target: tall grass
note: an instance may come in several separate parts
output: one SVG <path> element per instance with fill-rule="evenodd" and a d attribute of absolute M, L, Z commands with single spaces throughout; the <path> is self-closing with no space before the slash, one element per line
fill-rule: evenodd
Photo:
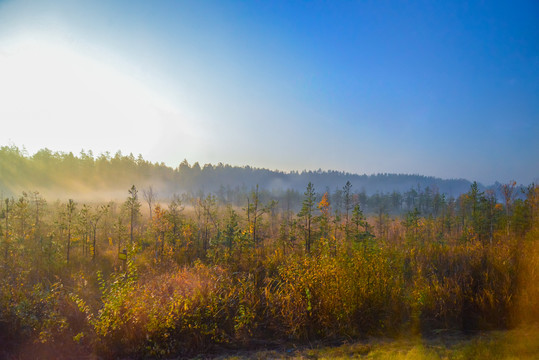
<path fill-rule="evenodd" d="M 232 231 L 237 247 L 227 247 L 219 243 L 219 230 L 210 235 L 209 250 L 203 257 L 186 247 L 178 254 L 170 244 L 160 244 L 161 255 L 152 247 L 155 237 L 149 231 L 144 241 L 131 247 L 126 269 L 116 258 L 115 244 L 105 247 L 95 261 L 66 264 L 52 258 L 50 268 L 44 260 L 34 269 L 21 239 L 11 260 L 4 263 L 0 280 L 0 346 L 11 353 L 34 351 L 43 344 L 51 349 L 69 349 L 68 355 L 92 352 L 106 358 L 190 356 L 199 353 L 274 343 L 316 341 L 322 339 L 359 339 L 371 336 L 388 336 L 433 334 L 451 330 L 470 332 L 510 328 L 537 323 L 539 319 L 539 228 L 536 218 L 528 230 L 521 234 L 497 230 L 490 239 L 461 232 L 439 230 L 435 220 L 425 219 L 410 231 L 397 218 L 383 237 L 356 237 L 352 243 L 343 236 L 335 237 L 329 246 L 321 240 L 314 243 L 309 255 L 296 243 L 285 247 L 278 240 L 269 238 L 261 246 L 249 243 L 249 233 L 238 229 Z M 458 350 L 465 357 L 495 355 L 480 344 Z M 405 358 L 433 357 L 432 349 L 418 346 L 407 352 Z M 189 224 L 191 231 L 180 240 L 185 244 L 198 244 L 196 226 Z"/>

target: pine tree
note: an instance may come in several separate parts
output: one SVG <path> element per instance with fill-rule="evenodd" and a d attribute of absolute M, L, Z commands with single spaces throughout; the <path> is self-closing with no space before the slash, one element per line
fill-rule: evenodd
<path fill-rule="evenodd" d="M 302 208 L 298 215 L 303 221 L 303 227 L 305 242 L 305 249 L 307 254 L 311 254 L 312 236 L 312 226 L 314 215 L 315 208 L 316 204 L 316 195 L 313 184 L 310 181 L 304 194 L 305 196 L 303 203 Z"/>

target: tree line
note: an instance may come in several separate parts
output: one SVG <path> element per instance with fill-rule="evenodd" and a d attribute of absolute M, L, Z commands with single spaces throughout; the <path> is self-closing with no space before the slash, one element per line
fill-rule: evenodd
<path fill-rule="evenodd" d="M 124 191 L 133 184 L 143 187 L 154 186 L 162 196 L 170 197 L 175 193 L 191 192 L 234 193 L 249 193 L 251 189 L 258 185 L 261 190 L 272 192 L 274 196 L 289 189 L 302 193 L 306 183 L 311 182 L 320 187 L 317 191 L 340 189 L 348 180 L 352 183 L 355 190 L 371 196 L 377 193 L 402 193 L 412 188 L 422 191 L 428 187 L 432 191 L 455 197 L 467 191 L 471 183 L 462 179 L 452 179 L 448 180 L 418 175 L 394 174 L 359 175 L 336 171 L 296 171 L 286 172 L 242 166 L 233 166 L 220 163 L 215 165 L 209 164 L 201 165 L 197 162 L 190 164 L 185 159 L 175 168 L 167 166 L 163 163 L 153 163 L 144 159 L 141 155 L 124 155 L 119 151 L 114 154 L 106 152 L 95 156 L 91 151 L 81 151 L 79 155 L 42 149 L 31 155 L 15 146 L 1 146 L 0 151 L 0 190 L 6 195 L 15 195 L 26 189 L 35 189 L 48 197 L 81 198 L 86 194 L 86 200 L 108 193 L 110 198 L 120 199 Z M 480 189 L 484 190 L 483 186 L 479 184 Z"/>

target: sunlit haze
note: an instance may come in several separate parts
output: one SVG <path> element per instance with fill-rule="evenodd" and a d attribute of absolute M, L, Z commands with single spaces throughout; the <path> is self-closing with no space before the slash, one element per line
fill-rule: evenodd
<path fill-rule="evenodd" d="M 182 122 L 180 113 L 159 94 L 121 68 L 76 51 L 65 43 L 39 39 L 39 35 L 28 34 L 5 46 L 0 62 L 0 96 L 3 102 L 0 112 L 1 119 L 6 119 L 7 130 L 3 134 L 3 142 L 23 145 L 32 153 L 43 147 L 78 153 L 82 149 L 100 152 L 121 150 L 139 153 L 150 153 L 159 146 L 160 141 L 170 130 L 186 139 L 194 128 L 189 122 Z"/>
<path fill-rule="evenodd" d="M 405 173 L 474 180 L 489 184 L 514 179 L 524 184 L 539 180 L 539 4 L 535 1 L 476 4 L 380 2 L 269 2 L 126 2 L 43 1 L 33 5 L 26 1 L 2 1 L 0 5 L 0 145 L 24 146 L 30 154 L 42 148 L 78 154 L 83 149 L 99 153 L 119 150 L 176 167 L 184 158 L 202 164 L 219 162 L 283 170 L 332 169 L 358 173 Z"/>

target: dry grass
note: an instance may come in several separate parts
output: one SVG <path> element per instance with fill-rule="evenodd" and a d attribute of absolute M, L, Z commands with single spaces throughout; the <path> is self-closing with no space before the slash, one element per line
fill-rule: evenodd
<path fill-rule="evenodd" d="M 424 359 L 453 359 L 457 360 L 474 359 L 517 359 L 530 360 L 539 358 L 539 328 L 523 328 L 515 330 L 488 332 L 470 336 L 457 333 L 442 335 L 433 338 L 385 339 L 373 339 L 330 347 L 314 347 L 296 348 L 292 346 L 278 350 L 268 350 L 230 355 L 218 356 L 218 360 L 269 359 L 387 359 L 419 360 Z"/>

